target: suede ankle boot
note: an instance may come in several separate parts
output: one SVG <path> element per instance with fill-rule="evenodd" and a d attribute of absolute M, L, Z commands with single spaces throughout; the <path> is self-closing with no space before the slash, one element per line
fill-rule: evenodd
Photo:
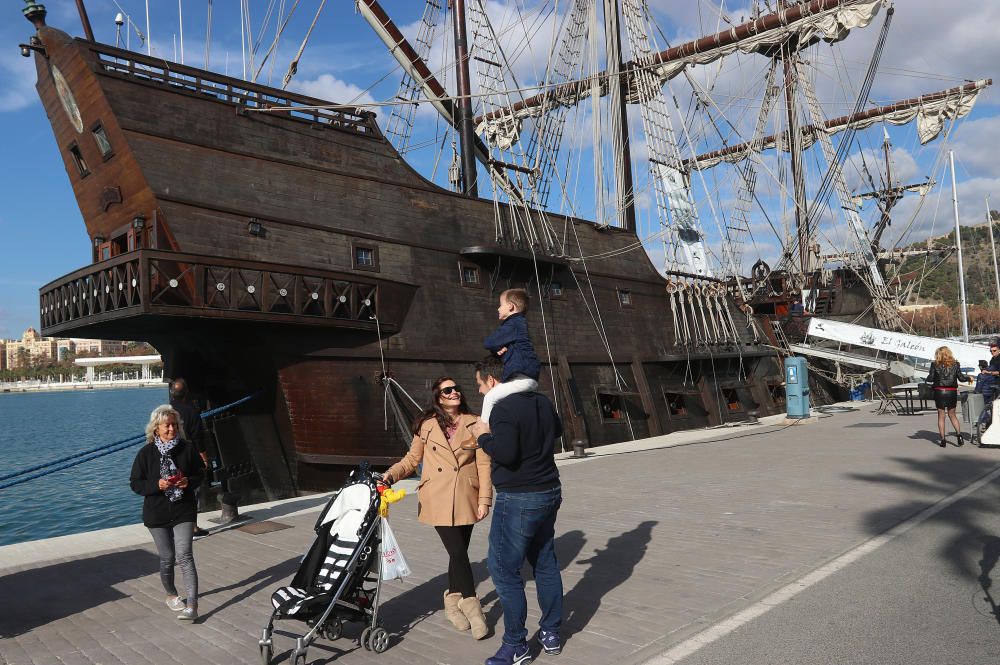
<path fill-rule="evenodd" d="M 458 606 L 470 623 L 473 637 L 477 640 L 481 640 L 487 636 L 489 631 L 481 606 L 478 595 L 460 599 Z"/>
<path fill-rule="evenodd" d="M 445 616 L 458 631 L 470 630 L 470 622 L 459 608 L 459 602 L 462 598 L 460 593 L 453 593 L 446 591 L 444 595 L 444 602 Z"/>

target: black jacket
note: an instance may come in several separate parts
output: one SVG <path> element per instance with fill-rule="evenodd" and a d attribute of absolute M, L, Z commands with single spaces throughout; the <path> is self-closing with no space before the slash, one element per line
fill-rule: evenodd
<path fill-rule="evenodd" d="M 963 373 L 959 364 L 956 362 L 951 365 L 943 367 L 939 367 L 936 362 L 931 364 L 930 372 L 926 380 L 929 383 L 935 388 L 957 388 L 959 381 L 967 382 L 971 379 Z"/>
<path fill-rule="evenodd" d="M 479 445 L 491 458 L 492 481 L 498 492 L 530 492 L 541 491 L 559 486 L 559 473 L 554 461 L 555 441 L 562 433 L 562 424 L 552 404 L 545 395 L 529 392 L 513 394 L 497 402 L 493 409 L 490 420 L 491 433 L 480 436 L 478 440 Z"/>
<path fill-rule="evenodd" d="M 205 452 L 205 448 L 203 439 L 204 427 L 200 411 L 194 404 L 175 400 L 170 402 L 171 407 L 178 411 L 181 417 L 182 425 L 184 432 L 184 438 L 188 441 L 194 444 L 199 453 Z"/>
<path fill-rule="evenodd" d="M 155 445 L 151 443 L 144 444 L 135 457 L 130 476 L 130 486 L 134 492 L 143 496 L 143 524 L 148 527 L 162 527 L 171 528 L 177 524 L 196 521 L 197 507 L 194 490 L 200 484 L 205 471 L 203 462 L 192 444 L 182 440 L 169 453 L 176 466 L 188 479 L 188 487 L 184 489 L 181 499 L 175 502 L 170 502 L 164 491 L 159 489 L 158 484 L 160 477 L 160 455 Z"/>

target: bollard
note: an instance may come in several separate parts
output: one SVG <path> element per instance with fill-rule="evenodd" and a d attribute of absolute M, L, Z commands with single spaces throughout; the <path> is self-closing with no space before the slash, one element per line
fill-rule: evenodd
<path fill-rule="evenodd" d="M 222 493 L 221 500 L 222 507 L 219 524 L 227 524 L 239 519 L 238 509 L 238 505 L 239 496 L 230 492 Z"/>
<path fill-rule="evenodd" d="M 577 439 L 572 442 L 573 454 L 573 458 L 581 458 L 586 457 L 585 449 L 587 446 L 586 440 L 581 439 Z"/>

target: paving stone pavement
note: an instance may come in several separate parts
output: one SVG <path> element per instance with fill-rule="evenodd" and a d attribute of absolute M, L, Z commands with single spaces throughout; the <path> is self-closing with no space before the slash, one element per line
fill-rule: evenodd
<path fill-rule="evenodd" d="M 639 663 L 741 609 L 996 468 L 1000 451 L 964 447 L 942 450 L 933 445 L 934 416 L 875 416 L 869 404 L 857 411 L 824 417 L 809 425 L 722 429 L 600 449 L 608 454 L 560 462 L 565 497 L 557 525 L 557 548 L 565 586 L 565 649 L 559 657 L 539 656 L 539 661 L 562 664 Z M 57 559 L 5 565 L 5 548 L 0 548 L 0 663 L 7 665 L 222 664 L 260 662 L 256 641 L 269 615 L 271 591 L 289 581 L 311 539 L 315 512 L 303 514 L 278 506 L 255 514 L 294 528 L 257 535 L 230 529 L 194 543 L 201 588 L 201 620 L 192 626 L 179 623 L 165 606 L 152 543 L 78 553 Z M 361 626 L 348 624 L 340 641 L 318 641 L 308 652 L 310 663 L 479 664 L 499 646 L 499 632 L 480 642 L 451 629 L 440 610 L 447 558 L 433 530 L 416 522 L 413 496 L 393 506 L 391 521 L 414 575 L 384 586 L 382 617 L 392 636 L 388 651 L 378 656 L 356 646 Z M 502 627 L 501 610 L 485 567 L 488 524 L 475 528 L 470 555 L 490 625 Z M 279 622 L 275 638 L 275 661 L 286 660 L 301 623 Z M 529 630 L 539 617 L 529 581 Z M 293 510 L 323 505 L 322 496 L 297 501 Z"/>

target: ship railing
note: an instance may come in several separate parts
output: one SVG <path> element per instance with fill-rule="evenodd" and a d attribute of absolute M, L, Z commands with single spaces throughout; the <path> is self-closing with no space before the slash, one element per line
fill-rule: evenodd
<path fill-rule="evenodd" d="M 48 284 L 40 290 L 40 312 L 43 331 L 48 333 L 118 318 L 147 314 L 189 315 L 199 317 L 219 317 L 265 321 L 321 324 L 360 329 L 374 329 L 382 280 L 368 279 L 353 274 L 322 271 L 262 262 L 195 255 L 161 250 L 139 249 L 86 267 Z M 391 332 L 398 327 L 396 321 L 382 321 L 382 328 Z"/>
<path fill-rule="evenodd" d="M 95 55 L 101 72 L 114 76 L 169 86 L 178 91 L 212 98 L 245 108 L 260 109 L 275 109 L 269 113 L 327 126 L 339 128 L 367 135 L 380 135 L 373 113 L 359 109 L 331 109 L 330 102 L 190 67 L 102 44 L 96 44 L 80 40 L 82 44 L 90 48 Z"/>

